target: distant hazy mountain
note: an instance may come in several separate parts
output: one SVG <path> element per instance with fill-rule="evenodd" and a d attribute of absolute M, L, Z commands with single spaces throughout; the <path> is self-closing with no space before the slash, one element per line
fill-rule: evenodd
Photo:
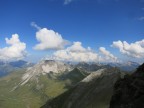
<path fill-rule="evenodd" d="M 10 64 L 11 66 L 20 68 L 33 66 L 35 64 L 31 63 L 27 62 L 28 61 L 18 60 L 20 61 L 9 62 L 9 66 Z"/>
<path fill-rule="evenodd" d="M 0 77 L 4 76 L 10 73 L 11 72 L 12 72 L 18 69 L 25 68 L 32 66 L 34 65 L 31 63 L 29 63 L 25 61 L 21 60 L 18 61 L 8 62 L 0 61 Z"/>
<path fill-rule="evenodd" d="M 102 68 L 107 68 L 111 66 L 106 64 L 93 63 L 81 62 L 77 64 L 74 66 L 80 69 L 83 69 L 84 71 L 91 72 L 95 71 Z"/>
<path fill-rule="evenodd" d="M 93 72 L 85 78 L 79 83 L 75 86 L 69 90 L 57 97 L 52 100 L 49 101 L 43 106 L 40 108 L 107 108 L 109 107 L 109 103 L 113 92 L 113 87 L 116 81 L 125 75 L 123 74 L 125 73 L 121 73 L 118 69 L 114 68 L 110 68 L 112 69 L 100 69 L 94 72 Z"/>
<path fill-rule="evenodd" d="M 136 69 L 140 64 L 136 62 L 128 61 L 130 62 L 117 63 L 113 62 L 115 63 L 91 63 L 81 62 L 76 65 L 76 67 L 80 69 L 84 69 L 84 70 L 89 72 L 98 70 L 99 69 L 103 68 L 116 67 L 122 70 L 123 71 L 135 71 Z"/>
<path fill-rule="evenodd" d="M 128 61 L 130 62 L 120 63 L 108 63 L 108 65 L 115 67 L 117 67 L 124 71 L 135 71 L 136 69 L 140 64 L 136 62 Z"/>

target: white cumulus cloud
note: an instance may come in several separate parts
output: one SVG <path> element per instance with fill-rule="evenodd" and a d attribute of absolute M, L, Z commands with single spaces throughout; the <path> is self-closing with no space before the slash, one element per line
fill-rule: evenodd
<path fill-rule="evenodd" d="M 121 53 L 126 55 L 129 56 L 137 58 L 144 58 L 144 39 L 140 41 L 136 41 L 135 43 L 128 43 L 125 41 L 123 41 L 123 42 L 119 40 L 120 41 L 114 41 L 112 45 L 111 46 L 119 49 Z"/>
<path fill-rule="evenodd" d="M 74 42 L 72 46 L 67 48 L 69 51 L 74 52 L 84 52 L 89 49 L 87 47 L 87 49 L 83 47 L 81 42 Z"/>
<path fill-rule="evenodd" d="M 26 44 L 25 43 L 20 41 L 19 38 L 18 34 L 13 34 L 11 38 L 10 39 L 6 38 L 5 37 L 6 44 L 10 45 L 8 47 L 0 48 L 0 60 L 7 60 L 5 61 L 12 60 L 18 60 L 24 58 L 26 55 Z"/>
<path fill-rule="evenodd" d="M 116 62 L 117 61 L 117 57 L 116 57 L 103 47 L 100 47 L 99 50 L 102 55 L 103 55 L 103 59 L 102 57 L 103 61 L 107 61 Z"/>
<path fill-rule="evenodd" d="M 37 33 L 36 31 L 36 38 L 39 43 L 36 45 L 35 45 L 34 49 L 39 50 L 50 50 L 48 49 L 56 50 L 63 49 L 65 46 L 66 45 L 69 43 L 66 39 L 65 41 L 60 34 L 52 30 L 46 29 L 48 28 L 42 28 L 44 29 L 40 29 Z"/>
<path fill-rule="evenodd" d="M 69 61 L 82 62 L 80 61 L 89 62 L 94 62 L 98 61 L 98 57 L 97 53 L 96 53 L 89 48 L 90 47 L 86 48 L 83 47 L 81 42 L 74 42 L 73 45 L 63 50 L 56 51 L 54 54 L 54 58 L 58 60 L 64 60 Z"/>

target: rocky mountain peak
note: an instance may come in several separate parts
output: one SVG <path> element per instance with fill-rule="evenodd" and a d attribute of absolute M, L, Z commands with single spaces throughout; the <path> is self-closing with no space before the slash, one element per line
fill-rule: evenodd
<path fill-rule="evenodd" d="M 35 79 L 37 77 L 41 75 L 44 75 L 48 73 L 52 72 L 56 74 L 63 73 L 63 72 L 72 70 L 71 66 L 62 62 L 58 61 L 50 60 L 44 60 L 42 61 L 41 61 L 37 64 L 32 67 L 27 69 L 26 73 L 23 75 L 21 85 L 25 84 L 26 83 L 31 79 Z"/>

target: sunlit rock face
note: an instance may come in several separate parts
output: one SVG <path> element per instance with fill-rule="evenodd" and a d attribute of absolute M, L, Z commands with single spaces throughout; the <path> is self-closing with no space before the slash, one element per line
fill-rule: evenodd
<path fill-rule="evenodd" d="M 31 79 L 33 79 L 37 77 L 37 76 L 44 75 L 48 73 L 52 72 L 56 74 L 63 73 L 63 72 L 72 70 L 71 66 L 62 62 L 51 60 L 46 60 L 39 62 L 39 63 L 32 67 L 27 69 L 27 72 L 23 75 L 21 85 L 23 85 L 29 81 Z"/>

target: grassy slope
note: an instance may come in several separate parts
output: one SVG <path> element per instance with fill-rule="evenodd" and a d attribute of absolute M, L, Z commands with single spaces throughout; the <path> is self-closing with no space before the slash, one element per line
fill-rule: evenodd
<path fill-rule="evenodd" d="M 11 91 L 13 88 L 14 87 L 21 81 L 21 77 L 24 72 L 24 71 L 25 70 L 21 71 L 14 72 L 9 75 L 5 77 L 0 79 L 0 107 L 5 108 L 38 108 L 46 102 L 47 100 L 52 98 L 62 93 L 66 90 L 64 87 L 65 86 L 64 82 L 60 81 L 58 81 L 50 79 L 49 80 L 47 76 L 41 76 L 40 75 L 38 85 L 36 81 L 32 81 L 23 86 L 21 86 L 15 90 L 13 91 Z"/>
<path fill-rule="evenodd" d="M 83 73 L 82 74 L 77 70 L 70 72 L 70 73 L 72 77 L 68 78 L 62 80 L 58 78 L 51 78 L 47 75 L 42 75 L 38 77 L 38 83 L 37 80 L 33 80 L 29 82 L 23 86 L 18 87 L 16 90 L 12 91 L 11 90 L 20 83 L 22 75 L 25 73 L 25 70 L 18 70 L 20 71 L 13 72 L 7 76 L 2 78 L 0 78 L 0 108 L 38 108 L 44 104 L 45 104 L 47 100 L 52 99 L 56 97 L 64 92 L 68 89 L 67 85 L 69 84 L 70 85 L 75 83 L 75 84 L 84 78 Z M 77 77 L 80 77 L 80 79 L 78 78 L 77 80 Z M 67 75 L 69 76 L 68 73 Z"/>

